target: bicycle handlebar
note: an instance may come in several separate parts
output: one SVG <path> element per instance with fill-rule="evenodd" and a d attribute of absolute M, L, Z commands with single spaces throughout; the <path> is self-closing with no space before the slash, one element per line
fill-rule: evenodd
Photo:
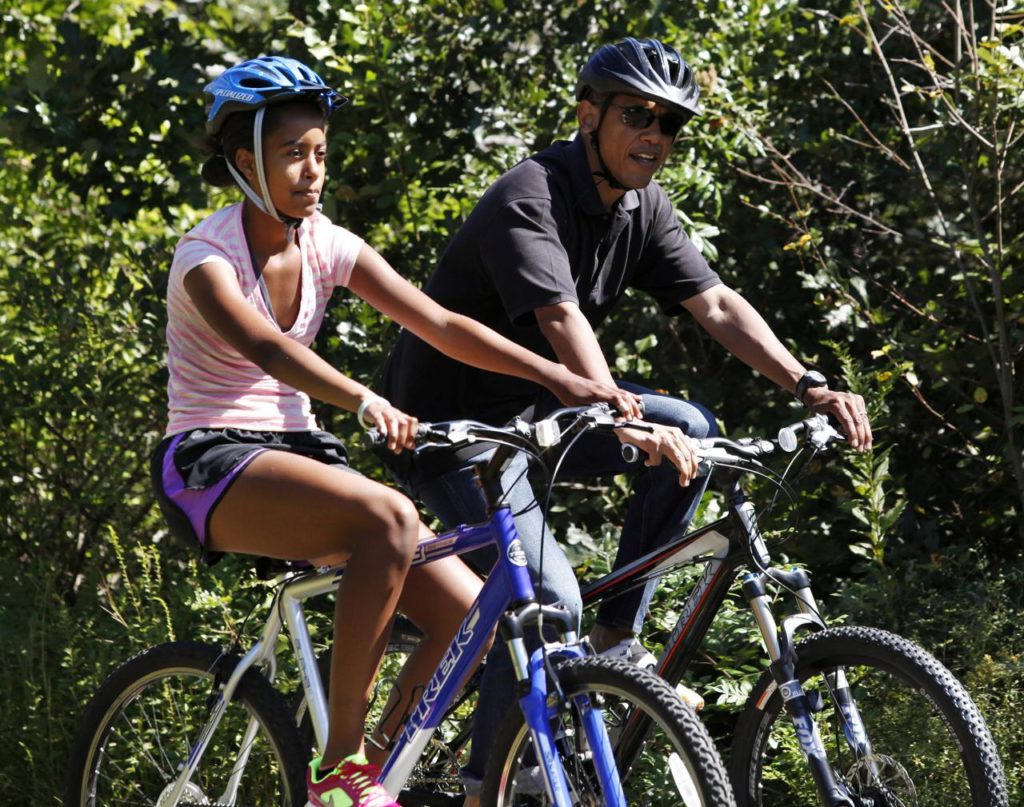
<path fill-rule="evenodd" d="M 417 451 L 443 447 L 457 448 L 476 443 L 510 444 L 537 454 L 559 445 L 581 431 L 598 431 L 610 434 L 625 429 L 651 429 L 642 421 L 627 421 L 618 419 L 615 412 L 605 403 L 580 407 L 567 407 L 556 410 L 543 419 L 531 423 L 517 418 L 505 426 L 494 426 L 471 420 L 460 420 L 419 424 L 416 436 Z M 760 458 L 769 456 L 779 450 L 790 454 L 800 446 L 800 436 L 816 450 L 822 450 L 832 443 L 846 439 L 831 424 L 825 415 L 814 416 L 782 427 L 774 439 L 752 437 L 736 439 L 718 437 L 695 440 L 702 473 L 707 473 L 714 464 L 726 464 L 743 467 L 753 467 Z M 369 447 L 382 446 L 387 438 L 373 428 L 366 432 L 364 440 Z M 623 442 L 623 457 L 629 462 L 638 461 L 643 453 L 635 445 Z"/>

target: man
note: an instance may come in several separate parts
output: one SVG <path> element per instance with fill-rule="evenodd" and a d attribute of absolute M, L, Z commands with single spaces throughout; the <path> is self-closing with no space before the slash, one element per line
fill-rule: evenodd
<path fill-rule="evenodd" d="M 698 89 L 691 69 L 673 48 L 654 40 L 627 40 L 600 48 L 583 67 L 576 89 L 579 134 L 573 142 L 558 142 L 511 169 L 489 188 L 450 244 L 424 290 L 444 306 L 477 319 L 532 350 L 554 358 L 581 375 L 607 382 L 614 381 L 594 332 L 630 287 L 650 293 L 667 315 L 687 311 L 725 348 L 815 410 L 837 416 L 855 448 L 869 447 L 872 438 L 861 397 L 829 389 L 823 375 L 806 369 L 782 344 L 752 307 L 713 272 L 682 230 L 667 196 L 652 178 L 667 160 L 680 127 L 699 111 Z M 619 382 L 638 395 L 653 433 L 630 430 L 628 439 L 648 453 L 647 466 L 637 470 L 625 464 L 614 441 L 594 437 L 575 448 L 563 465 L 562 477 L 632 472 L 634 480 L 615 567 L 627 564 L 685 529 L 699 502 L 704 484 L 693 482 L 697 464 L 690 439 L 715 434 L 714 417 L 702 406 Z M 472 419 L 498 423 L 523 413 L 537 414 L 556 405 L 538 387 L 455 363 L 404 331 L 388 360 L 383 391 L 396 405 L 424 420 Z M 544 545 L 541 596 L 580 612 L 579 590 L 571 568 L 546 528 L 519 459 L 505 474 L 508 498 L 535 577 Z M 438 475 L 437 469 L 392 466 L 413 493 L 448 526 L 483 519 L 483 507 L 467 462 Z M 602 605 L 590 638 L 596 649 L 639 663 L 654 663 L 637 639 L 654 587 L 653 583 Z M 508 703 L 512 677 L 507 653 L 499 643 L 489 657 L 473 737 L 492 736 Z M 490 742 L 476 740 L 467 770 L 468 791 L 481 774 Z"/>

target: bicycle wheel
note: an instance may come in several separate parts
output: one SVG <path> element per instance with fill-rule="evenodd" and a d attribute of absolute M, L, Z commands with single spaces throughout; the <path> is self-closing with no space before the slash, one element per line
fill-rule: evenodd
<path fill-rule="evenodd" d="M 127 662 L 106 679 L 87 707 L 73 741 L 64 787 L 64 806 L 103 807 L 110 805 L 165 805 L 180 766 L 187 761 L 193 744 L 205 725 L 222 683 L 238 661 L 237 657 L 225 656 L 217 648 L 198 643 L 176 642 L 150 648 Z M 227 803 L 235 805 L 302 807 L 306 802 L 305 769 L 308 760 L 301 751 L 295 726 L 281 696 L 256 672 L 250 669 L 242 679 L 178 805 L 205 805 Z M 244 765 L 233 800 L 229 789 L 231 777 Z M 245 740 L 251 724 L 256 734 Z"/>
<path fill-rule="evenodd" d="M 710 737 L 692 710 L 685 706 L 667 683 L 650 672 L 618 660 L 594 657 L 564 662 L 557 667 L 557 677 L 567 700 L 559 703 L 553 694 L 548 704 L 555 710 L 553 731 L 575 804 L 596 805 L 606 804 L 586 743 L 579 714 L 570 701 L 577 696 L 586 696 L 601 708 L 613 747 L 623 725 L 634 716 L 648 721 L 650 727 L 641 754 L 628 766 L 620 764 L 619 774 L 628 805 L 684 805 L 688 807 L 727 807 L 735 804 L 723 763 Z M 514 708 L 502 724 L 484 779 L 483 804 L 493 805 L 532 805 L 549 803 L 533 755 L 533 744 L 522 711 Z"/>
<path fill-rule="evenodd" d="M 482 671 L 478 670 L 457 697 L 442 720 L 401 792 L 398 800 L 406 807 L 455 807 L 463 803 L 464 791 L 460 770 L 468 759 L 470 734 L 478 684 Z M 419 643 L 422 634 L 410 621 L 399 615 L 393 627 L 368 708 L 366 734 L 371 737 L 373 728 L 380 719 L 392 687 L 408 656 Z M 316 754 L 314 733 L 306 709 L 305 698 L 300 690 L 296 716 L 304 748 L 309 748 Z M 325 694 L 329 694 L 330 649 L 317 659 Z"/>
<path fill-rule="evenodd" d="M 882 630 L 853 627 L 828 629 L 805 638 L 797 646 L 797 676 L 808 693 L 819 731 L 836 778 L 848 789 L 855 805 L 915 807 L 1002 807 L 1008 804 L 1007 788 L 997 751 L 983 718 L 965 690 L 939 661 L 913 643 Z M 784 712 L 781 697 L 771 675 L 763 674 L 737 724 L 729 768 L 740 807 L 798 807 L 820 804 L 791 721 Z M 833 697 L 830 672 L 841 664 L 872 748 L 870 757 L 855 760 L 842 732 L 842 714 Z"/>

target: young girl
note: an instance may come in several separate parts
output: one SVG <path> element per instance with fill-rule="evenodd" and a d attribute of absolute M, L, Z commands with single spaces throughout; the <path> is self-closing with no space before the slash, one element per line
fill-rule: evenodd
<path fill-rule="evenodd" d="M 417 422 L 362 385 L 340 373 L 310 350 L 334 286 L 345 286 L 438 349 L 468 364 L 540 382 L 567 404 L 606 400 L 625 412 L 638 415 L 633 398 L 615 388 L 591 382 L 508 341 L 474 321 L 443 309 L 399 276 L 375 250 L 317 212 L 325 178 L 327 118 L 346 101 L 303 64 L 284 57 L 262 57 L 231 68 L 206 87 L 207 132 L 214 155 L 203 166 L 203 179 L 216 186 L 239 185 L 247 198 L 210 216 L 182 238 L 174 255 L 168 285 L 169 426 L 153 460 L 154 482 L 161 505 L 176 532 L 193 541 L 211 564 L 225 551 L 326 563 L 347 561 L 346 573 L 337 596 L 329 702 L 329 737 L 322 757 L 312 760 L 307 777 L 310 801 L 315 805 L 349 804 L 382 807 L 396 804 L 377 783 L 380 770 L 365 760 L 363 734 L 366 704 L 396 607 L 421 627 L 426 637 L 403 671 L 399 692 L 412 693 L 425 683 L 480 587 L 478 579 L 455 557 L 408 571 L 416 542 L 429 535 L 413 504 L 400 493 L 351 471 L 341 441 L 318 429 L 310 409 L 310 396 L 356 413 L 361 425 L 385 430 L 392 450 L 411 447 Z"/>

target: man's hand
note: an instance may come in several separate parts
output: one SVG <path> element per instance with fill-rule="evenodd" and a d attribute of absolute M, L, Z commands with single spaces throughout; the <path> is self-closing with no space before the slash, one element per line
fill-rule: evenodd
<path fill-rule="evenodd" d="M 862 452 L 871 447 L 873 438 L 864 400 L 861 396 L 854 393 L 830 390 L 824 387 L 808 388 L 804 396 L 804 404 L 815 413 L 832 415 L 839 423 L 852 447 Z"/>
<path fill-rule="evenodd" d="M 697 476 L 699 464 L 695 443 L 676 427 L 652 423 L 644 423 L 644 429 L 628 428 L 619 429 L 616 433 L 622 442 L 634 445 L 647 454 L 646 466 L 659 466 L 664 458 L 673 464 L 679 471 L 679 485 L 685 487 Z"/>
<path fill-rule="evenodd" d="M 564 376 L 557 388 L 552 387 L 551 390 L 564 406 L 580 406 L 596 403 L 606 403 L 613 407 L 624 419 L 635 420 L 642 417 L 641 397 L 637 394 L 619 388 L 615 384 L 592 380 L 576 374 L 566 369 Z"/>

